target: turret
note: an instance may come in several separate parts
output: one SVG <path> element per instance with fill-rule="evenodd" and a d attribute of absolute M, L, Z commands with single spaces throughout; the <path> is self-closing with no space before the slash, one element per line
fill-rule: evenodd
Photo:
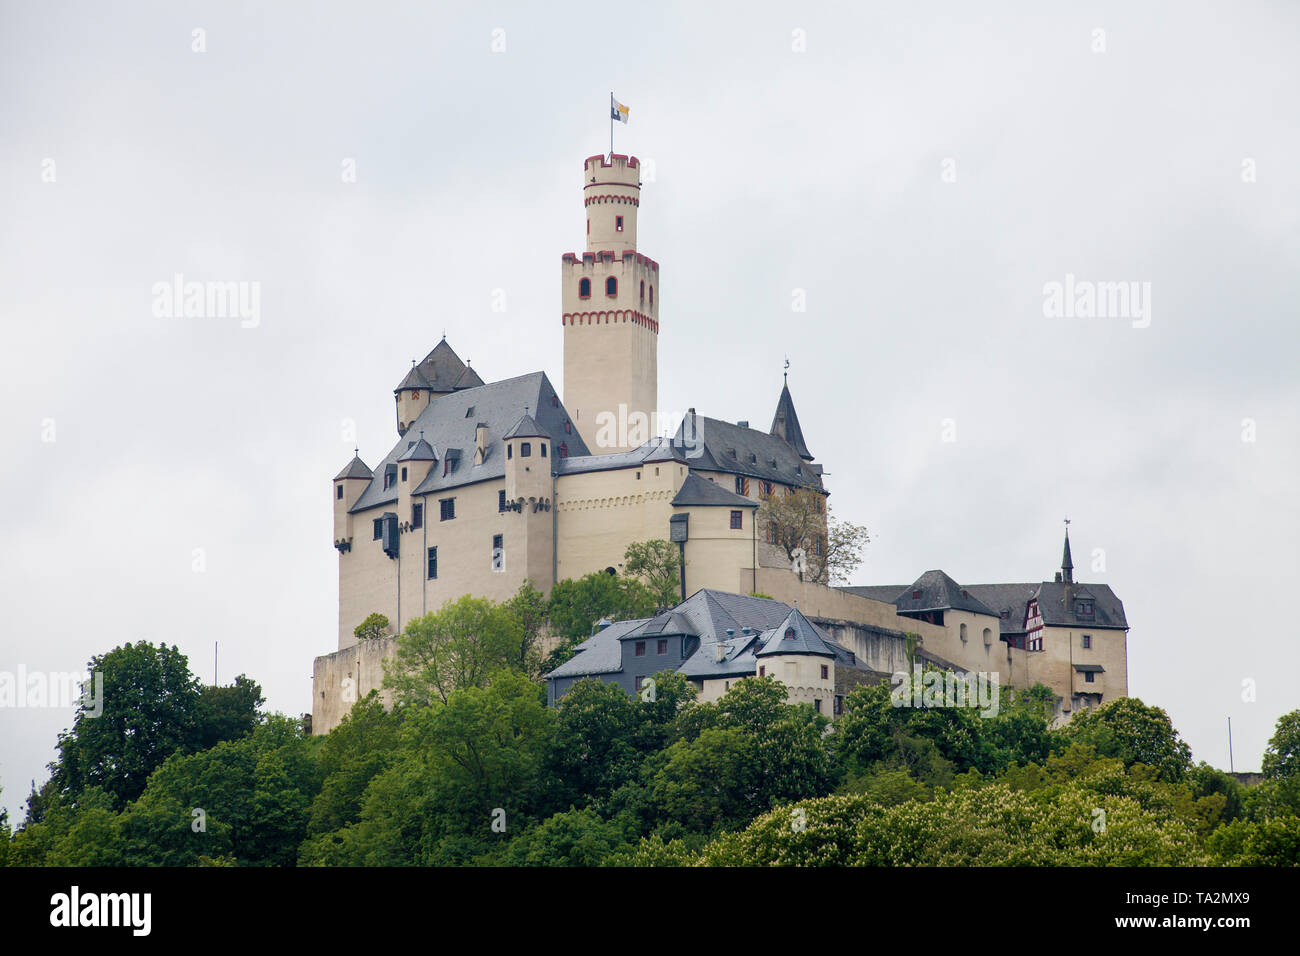
<path fill-rule="evenodd" d="M 595 156 L 585 160 L 583 186 L 587 242 L 583 254 L 567 253 L 562 257 L 562 321 L 564 328 L 564 402 L 587 446 L 596 455 L 631 449 L 657 433 L 657 340 L 659 325 L 659 264 L 637 251 L 637 218 L 640 200 L 639 162 L 636 158 L 615 154 L 609 157 Z"/>
<path fill-rule="evenodd" d="M 819 629 L 800 612 L 796 601 L 791 612 L 781 624 L 760 636 L 755 655 L 762 674 L 776 678 L 785 683 L 790 702 L 812 703 L 818 712 L 830 716 L 835 692 L 835 654 Z"/>
<path fill-rule="evenodd" d="M 350 551 L 353 534 L 353 520 L 350 511 L 372 480 L 372 471 L 355 453 L 354 457 L 334 479 L 334 546 L 342 553 Z"/>
<path fill-rule="evenodd" d="M 551 490 L 551 458 L 550 437 L 527 412 L 504 436 L 506 460 L 505 467 L 506 495 L 507 503 L 515 504 L 516 510 L 535 511 L 539 503 L 549 510 Z"/>
<path fill-rule="evenodd" d="M 432 395 L 431 385 L 412 360 L 412 367 L 394 392 L 396 403 L 398 435 L 404 436 L 411 425 L 428 405 Z"/>
<path fill-rule="evenodd" d="M 404 531 L 421 527 L 426 517 L 423 513 L 423 501 L 413 500 L 413 492 L 425 479 L 438 458 L 436 449 L 425 440 L 421 429 L 419 437 L 413 441 L 408 441 L 407 449 L 399 455 L 397 462 L 398 471 L 399 523 Z"/>

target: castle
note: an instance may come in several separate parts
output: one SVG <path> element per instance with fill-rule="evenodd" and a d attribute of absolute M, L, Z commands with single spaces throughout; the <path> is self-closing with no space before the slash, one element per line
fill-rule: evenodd
<path fill-rule="evenodd" d="M 679 541 L 684 559 L 682 605 L 648 621 L 620 622 L 595 634 L 569 663 L 548 677 L 552 700 L 582 676 L 599 676 L 634 689 L 671 660 L 711 700 L 745 674 L 771 673 L 786 681 L 791 697 L 835 714 L 845 693 L 864 679 L 908 669 L 916 657 L 950 670 L 996 673 L 1003 684 L 1051 686 L 1061 714 L 1127 693 L 1126 618 L 1109 586 L 1075 584 L 1067 537 L 1062 570 L 1053 582 L 961 586 L 941 571 L 928 571 L 910 586 L 831 587 L 805 580 L 759 525 L 762 500 L 800 487 L 826 496 L 822 470 L 806 444 L 788 384 L 783 387 L 768 431 L 687 412 L 671 439 L 657 435 L 657 351 L 661 296 L 659 264 L 636 249 L 641 186 L 637 158 L 613 154 L 588 158 L 582 168 L 587 250 L 561 256 L 564 396 L 541 371 L 487 384 L 442 339 L 394 389 L 399 440 L 373 470 L 357 455 L 334 477 L 334 545 L 339 553 L 339 649 L 315 660 L 312 727 L 328 733 L 360 697 L 383 684 L 382 661 L 393 652 L 395 637 L 359 641 L 353 630 L 374 611 L 386 615 L 398 633 L 413 620 L 465 594 L 505 601 L 527 580 L 546 593 L 556 581 L 620 567 L 628 544 L 655 538 Z"/>

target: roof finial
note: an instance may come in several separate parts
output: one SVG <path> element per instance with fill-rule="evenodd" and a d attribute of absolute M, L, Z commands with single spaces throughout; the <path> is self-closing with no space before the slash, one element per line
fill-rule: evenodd
<path fill-rule="evenodd" d="M 359 458 L 359 446 L 355 446 L 354 449 L 354 458 Z"/>
<path fill-rule="evenodd" d="M 787 355 L 784 362 L 783 380 L 783 384 L 788 384 L 788 371 L 790 363 Z"/>
<path fill-rule="evenodd" d="M 1065 583 L 1073 583 L 1073 565 L 1068 534 L 1068 528 L 1070 521 L 1067 516 L 1064 520 L 1065 524 L 1065 538 L 1062 561 L 1061 576 Z"/>
<path fill-rule="evenodd" d="M 442 340 L 446 341 L 446 334 L 445 327 L 442 333 Z"/>

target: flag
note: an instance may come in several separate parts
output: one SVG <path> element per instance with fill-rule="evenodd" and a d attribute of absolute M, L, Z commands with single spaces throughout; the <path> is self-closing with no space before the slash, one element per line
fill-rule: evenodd
<path fill-rule="evenodd" d="M 628 123 L 629 107 L 620 103 L 611 95 L 611 119 L 620 121 L 625 124 Z"/>

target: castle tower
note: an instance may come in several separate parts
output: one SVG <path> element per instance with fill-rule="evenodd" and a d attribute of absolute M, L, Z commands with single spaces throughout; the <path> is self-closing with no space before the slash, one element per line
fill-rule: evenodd
<path fill-rule="evenodd" d="M 590 156 L 584 163 L 584 204 L 586 212 L 587 245 L 584 254 L 566 253 L 562 258 L 562 320 L 564 327 L 564 404 L 592 454 L 606 454 L 635 448 L 657 434 L 657 350 L 659 294 L 659 264 L 638 252 L 636 243 L 640 190 L 640 164 L 634 156 Z"/>

